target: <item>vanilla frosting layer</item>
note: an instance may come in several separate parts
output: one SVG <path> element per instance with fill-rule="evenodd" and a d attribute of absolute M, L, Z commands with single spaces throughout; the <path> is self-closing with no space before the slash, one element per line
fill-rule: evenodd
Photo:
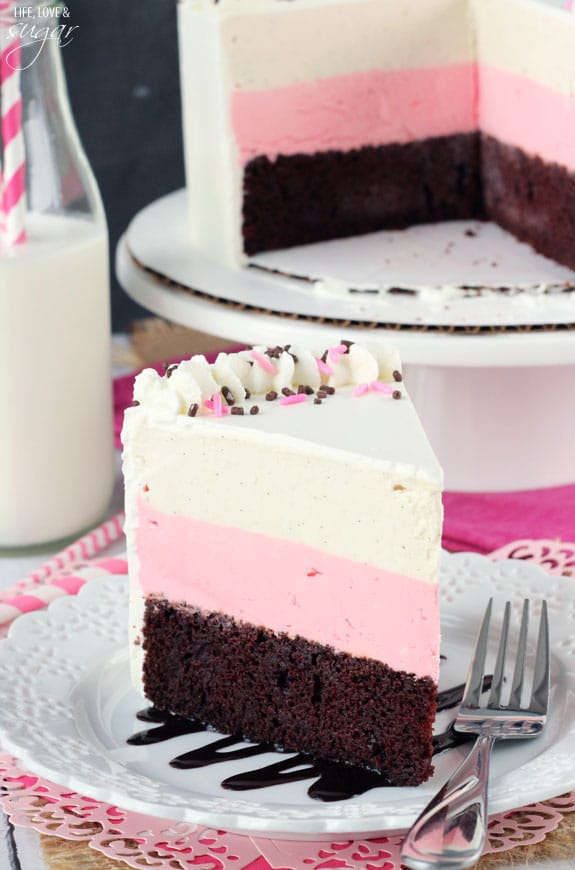
<path fill-rule="evenodd" d="M 473 44 L 467 0 L 401 0 L 400 4 L 378 0 L 310 0 L 291 2 L 263 0 L 225 0 L 216 4 L 189 0 L 181 5 L 181 20 L 188 27 L 202 29 L 206 20 L 218 19 L 221 29 L 221 47 L 227 63 L 222 71 L 234 91 L 256 90 L 281 87 L 299 82 L 379 69 L 411 68 L 416 62 L 419 67 L 465 63 L 473 60 Z"/>
<path fill-rule="evenodd" d="M 535 0 L 471 0 L 470 8 L 475 34 L 477 62 L 489 68 L 495 68 L 538 83 L 567 97 L 575 97 L 575 15 Z M 482 94 L 482 104 L 490 103 L 497 95 L 490 92 Z M 534 125 L 541 124 L 535 110 L 532 119 Z M 512 102 L 507 110 L 513 112 Z"/>
<path fill-rule="evenodd" d="M 351 560 L 366 562 L 429 582 L 438 581 L 438 544 L 441 521 L 440 488 L 405 472 L 411 469 L 398 463 L 379 461 L 325 448 L 302 435 L 301 440 L 284 435 L 242 430 L 239 426 L 196 424 L 173 426 L 148 424 L 139 430 L 128 421 L 125 427 L 127 504 L 129 533 L 133 532 L 133 500 L 137 495 L 159 511 L 260 533 L 270 537 L 285 539 Z M 298 408 L 280 409 L 293 422 Z"/>
<path fill-rule="evenodd" d="M 330 150 L 344 150 L 395 143 L 404 143 L 423 138 L 471 132 L 477 129 L 476 70 L 471 63 L 427 68 L 385 70 L 377 69 L 265 90 L 234 92 L 231 98 L 232 125 L 242 162 L 246 163 L 261 154 L 273 159 L 278 155 L 309 154 Z"/>
<path fill-rule="evenodd" d="M 187 603 L 203 611 L 222 613 L 237 620 L 318 642 L 355 656 L 363 656 L 384 662 L 393 668 L 437 681 L 439 660 L 439 615 L 437 589 L 435 585 L 390 572 L 364 562 L 359 563 L 307 546 L 228 526 L 214 525 L 201 520 L 167 514 L 153 508 L 141 497 L 137 509 L 136 546 L 140 561 L 140 582 L 143 595 L 167 596 L 174 603 Z"/>

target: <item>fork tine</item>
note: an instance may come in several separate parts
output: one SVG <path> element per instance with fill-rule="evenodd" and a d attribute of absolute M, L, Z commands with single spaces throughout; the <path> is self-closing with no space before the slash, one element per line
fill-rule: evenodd
<path fill-rule="evenodd" d="M 492 686 L 488 700 L 488 707 L 496 707 L 500 706 L 504 670 L 507 647 L 509 623 L 510 617 L 510 603 L 508 600 L 505 605 L 504 616 L 495 669 L 493 676 Z"/>
<path fill-rule="evenodd" d="M 540 714 L 546 714 L 548 709 L 549 689 L 549 634 L 548 623 L 547 602 L 543 599 L 539 627 L 534 672 L 532 695 L 529 704 L 529 711 Z"/>
<path fill-rule="evenodd" d="M 478 707 L 482 689 L 488 638 L 489 628 L 493 599 L 491 598 L 487 606 L 483 619 L 470 665 L 462 703 L 463 706 Z"/>
<path fill-rule="evenodd" d="M 527 637 L 529 617 L 529 600 L 525 598 L 524 603 L 515 665 L 512 682 L 511 692 L 508 705 L 510 709 L 520 710 L 523 690 Z"/>

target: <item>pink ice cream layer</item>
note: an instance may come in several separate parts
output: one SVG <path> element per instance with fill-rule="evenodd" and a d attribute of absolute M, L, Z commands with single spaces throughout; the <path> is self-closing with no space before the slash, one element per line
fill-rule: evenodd
<path fill-rule="evenodd" d="M 237 620 L 331 646 L 337 650 L 383 662 L 394 669 L 437 680 L 439 667 L 439 617 L 437 584 L 424 581 L 328 553 L 313 547 L 227 526 L 216 525 L 189 517 L 166 515 L 141 499 L 138 506 L 138 518 L 135 544 L 139 558 L 139 584 L 144 594 L 162 596 L 175 603 L 187 603 L 203 611 L 223 613 Z"/>
<path fill-rule="evenodd" d="M 559 164 L 570 170 L 575 171 L 575 94 L 565 95 L 529 78 L 489 66 L 480 66 L 479 71 L 480 107 L 479 112 L 479 126 L 482 131 L 506 143 L 520 148 L 528 154 L 539 157 L 545 161 Z"/>
<path fill-rule="evenodd" d="M 433 68 L 398 70 L 376 70 L 332 77 L 265 90 L 237 92 L 232 97 L 232 124 L 243 165 L 260 154 L 272 159 L 279 155 L 308 154 L 330 150 L 347 150 L 390 143 L 404 143 L 423 138 L 476 131 L 475 78 L 475 65 L 466 63 Z"/>
<path fill-rule="evenodd" d="M 575 169 L 575 95 L 564 95 L 532 79 L 489 66 L 464 63 L 428 68 L 384 71 L 377 70 L 333 77 L 266 90 L 235 92 L 232 97 L 232 123 L 242 165 L 261 155 L 273 160 L 279 155 L 311 154 L 331 150 L 347 150 L 394 143 L 403 144 L 425 138 L 473 132 L 479 129 L 532 155 Z"/>

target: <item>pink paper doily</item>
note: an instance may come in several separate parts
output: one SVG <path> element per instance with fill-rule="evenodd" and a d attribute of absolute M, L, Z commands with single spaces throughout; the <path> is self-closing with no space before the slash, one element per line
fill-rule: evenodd
<path fill-rule="evenodd" d="M 249 868 L 253 870 L 325 870 L 329 868 L 356 868 L 362 870 L 399 870 L 401 837 L 384 837 L 368 840 L 339 840 L 334 842 L 282 841 L 242 836 L 212 829 L 140 815 L 71 792 L 22 769 L 14 756 L 0 756 L 0 803 L 15 825 L 31 827 L 41 833 L 74 841 L 88 841 L 91 847 L 110 858 L 124 861 L 132 868 L 152 867 L 179 870 L 193 866 L 211 870 L 222 870 L 226 867 Z M 565 814 L 575 812 L 575 791 L 552 800 L 491 817 L 486 855 L 541 842 L 550 831 L 556 829 Z"/>
<path fill-rule="evenodd" d="M 15 825 L 32 828 L 41 833 L 69 840 L 87 842 L 91 847 L 109 858 L 120 860 L 137 870 L 143 867 L 167 870 L 184 870 L 193 866 L 208 870 L 223 870 L 232 866 L 242 870 L 360 870 L 400 870 L 401 837 L 381 837 L 376 839 L 327 842 L 289 841 L 255 838 L 133 813 L 77 794 L 26 771 L 12 755 L 0 756 L 0 803 Z M 552 799 L 493 816 L 490 820 L 485 854 L 508 851 L 518 846 L 527 846 L 542 842 L 549 833 L 557 828 L 565 814 L 575 812 L 575 791 Z M 491 554 L 491 558 L 513 558 L 531 561 L 553 574 L 570 575 L 575 569 L 575 544 L 550 541 L 525 541 L 515 542 Z"/>
<path fill-rule="evenodd" d="M 571 576 L 575 575 L 575 543 L 570 543 L 553 540 L 520 540 L 511 543 L 489 554 L 489 558 L 496 560 L 501 559 L 517 559 L 532 562 L 543 568 L 552 575 Z"/>

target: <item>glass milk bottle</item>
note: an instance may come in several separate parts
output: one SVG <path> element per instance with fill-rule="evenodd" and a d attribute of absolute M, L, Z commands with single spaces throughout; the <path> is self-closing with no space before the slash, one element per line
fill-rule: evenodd
<path fill-rule="evenodd" d="M 97 185 L 82 148 L 71 113 L 57 38 L 42 39 L 46 26 L 43 9 L 50 4 L 25 4 L 36 18 L 37 28 L 29 17 L 26 31 L 13 24 L 21 4 L 0 3 L 4 7 L 1 30 L 0 104 L 2 140 L 2 179 L 0 213 L 0 549 L 25 548 L 69 540 L 103 519 L 111 497 L 114 475 L 108 252 L 107 225 Z"/>

